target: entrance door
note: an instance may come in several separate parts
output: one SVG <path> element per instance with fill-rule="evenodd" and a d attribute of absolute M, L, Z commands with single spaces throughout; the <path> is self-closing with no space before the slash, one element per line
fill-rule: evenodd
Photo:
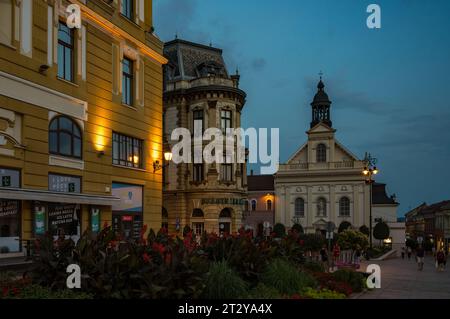
<path fill-rule="evenodd" d="M 226 233 L 228 233 L 229 235 L 231 228 L 231 223 L 229 222 L 219 222 L 219 226 L 220 232 L 221 234 Z"/>

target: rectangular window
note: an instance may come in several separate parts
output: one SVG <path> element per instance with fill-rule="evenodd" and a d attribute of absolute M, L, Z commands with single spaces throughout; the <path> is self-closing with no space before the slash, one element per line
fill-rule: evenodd
<path fill-rule="evenodd" d="M 200 236 L 203 234 L 204 230 L 204 223 L 200 222 L 193 222 L 192 224 L 192 228 L 195 234 L 195 235 Z"/>
<path fill-rule="evenodd" d="M 232 181 L 232 164 L 221 164 L 221 180 L 224 181 Z"/>
<path fill-rule="evenodd" d="M 228 110 L 221 110 L 221 127 L 223 132 L 226 133 L 226 129 L 232 127 L 232 112 Z"/>
<path fill-rule="evenodd" d="M 68 28 L 66 24 L 59 22 L 58 35 L 58 77 L 65 80 L 73 82 L 74 78 L 73 74 L 74 66 L 74 29 Z"/>
<path fill-rule="evenodd" d="M 118 165 L 129 167 L 138 168 L 143 168 L 143 140 L 135 138 L 114 132 L 113 133 L 113 164 Z"/>
<path fill-rule="evenodd" d="M 0 43 L 5 43 L 3 44 L 11 45 L 12 43 L 12 33 L 13 29 L 12 24 L 13 11 L 12 0 L 0 0 Z"/>
<path fill-rule="evenodd" d="M 133 20 L 133 1 L 135 0 L 121 0 L 121 14 L 127 18 L 131 20 Z"/>
<path fill-rule="evenodd" d="M 0 254 L 19 252 L 21 248 L 21 203 L 20 201 L 3 198 L 0 201 Z M 16 188 L 20 187 L 20 171 L 0 167 L 0 187 Z"/>
<path fill-rule="evenodd" d="M 203 133 L 204 131 L 204 114 L 203 110 L 194 110 L 193 113 L 193 123 L 194 133 L 196 129 L 197 129 Z M 201 131 L 200 129 L 201 127 Z"/>
<path fill-rule="evenodd" d="M 127 105 L 132 106 L 133 102 L 133 61 L 125 57 L 123 58 L 122 67 L 122 103 L 126 104 Z"/>
<path fill-rule="evenodd" d="M 204 179 L 203 172 L 203 164 L 194 164 L 193 167 L 193 181 L 198 182 L 204 181 L 202 180 Z"/>

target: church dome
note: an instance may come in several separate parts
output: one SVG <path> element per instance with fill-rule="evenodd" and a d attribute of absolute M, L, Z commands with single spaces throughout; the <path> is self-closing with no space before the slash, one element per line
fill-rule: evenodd
<path fill-rule="evenodd" d="M 317 86 L 318 90 L 314 97 L 313 102 L 311 103 L 316 104 L 331 103 L 328 96 L 324 90 L 325 85 L 324 84 L 321 78 Z"/>

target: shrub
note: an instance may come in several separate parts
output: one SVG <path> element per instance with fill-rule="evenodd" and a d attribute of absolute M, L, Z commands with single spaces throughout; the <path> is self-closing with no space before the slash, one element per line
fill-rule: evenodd
<path fill-rule="evenodd" d="M 208 299 L 233 299 L 242 298 L 247 295 L 247 284 L 237 275 L 235 271 L 231 269 L 225 260 L 220 262 L 216 262 L 211 265 L 207 278 L 206 282 L 206 286 L 203 293 L 203 296 Z"/>
<path fill-rule="evenodd" d="M 344 222 L 341 222 L 338 229 L 338 233 L 340 233 L 348 229 L 351 229 L 352 224 L 346 221 L 342 221 Z"/>
<path fill-rule="evenodd" d="M 317 281 L 319 282 L 320 288 L 335 291 L 343 294 L 347 296 L 351 295 L 353 291 L 352 292 L 352 287 L 348 283 L 341 281 L 337 280 L 332 274 L 329 273 L 317 272 L 313 274 Z"/>
<path fill-rule="evenodd" d="M 370 232 L 369 228 L 367 226 L 363 225 L 359 228 L 359 231 L 367 236 L 369 236 Z"/>
<path fill-rule="evenodd" d="M 326 244 L 326 240 L 322 235 L 318 234 L 304 234 L 300 236 L 300 239 L 303 240 L 304 244 L 304 249 L 307 250 L 314 251 L 318 251 Z"/>
<path fill-rule="evenodd" d="M 332 274 L 335 279 L 339 281 L 348 283 L 351 287 L 353 292 L 361 292 L 365 287 L 365 278 L 363 274 L 352 270 L 346 269 L 341 269 L 336 271 Z"/>
<path fill-rule="evenodd" d="M 379 240 L 383 240 L 388 238 L 390 233 L 389 226 L 384 222 L 380 222 L 376 224 L 374 228 L 373 233 L 374 238 Z"/>
<path fill-rule="evenodd" d="M 307 288 L 304 294 L 305 297 L 313 299 L 345 299 L 346 295 L 345 294 L 330 290 L 326 289 L 316 290 L 311 288 Z"/>
<path fill-rule="evenodd" d="M 281 299 L 282 297 L 278 290 L 272 287 L 267 286 L 261 283 L 260 283 L 250 291 L 248 295 L 248 298 L 253 299 Z"/>
<path fill-rule="evenodd" d="M 313 272 L 324 272 L 325 270 L 323 264 L 318 262 L 312 261 L 306 261 L 303 265 L 303 269 Z"/>
<path fill-rule="evenodd" d="M 66 289 L 54 291 L 46 287 L 35 284 L 28 286 L 24 287 L 16 297 L 22 299 L 93 299 L 93 295 L 89 294 L 75 290 Z"/>
<path fill-rule="evenodd" d="M 278 290 L 282 294 L 286 294 L 290 295 L 302 292 L 306 288 L 315 286 L 316 282 L 313 277 L 306 273 L 298 270 L 293 264 L 281 259 L 276 259 L 270 262 L 261 277 L 263 283 Z"/>
<path fill-rule="evenodd" d="M 296 231 L 299 234 L 303 234 L 304 232 L 303 227 L 299 224 L 295 223 L 297 224 L 295 224 L 292 226 L 292 230 Z"/>
<path fill-rule="evenodd" d="M 367 236 L 362 233 L 358 231 L 348 229 L 338 234 L 337 242 L 341 248 L 342 250 L 349 249 L 353 250 L 360 249 L 366 249 L 369 244 Z"/>
<path fill-rule="evenodd" d="M 284 225 L 280 223 L 278 223 L 274 225 L 273 232 L 276 234 L 274 235 L 278 238 L 281 238 L 285 236 L 286 234 L 286 230 Z"/>

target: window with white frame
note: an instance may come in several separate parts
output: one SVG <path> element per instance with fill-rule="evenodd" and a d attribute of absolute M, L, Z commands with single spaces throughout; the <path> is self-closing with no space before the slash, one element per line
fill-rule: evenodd
<path fill-rule="evenodd" d="M 339 215 L 342 216 L 350 216 L 350 201 L 348 197 L 342 197 L 339 201 Z"/>

